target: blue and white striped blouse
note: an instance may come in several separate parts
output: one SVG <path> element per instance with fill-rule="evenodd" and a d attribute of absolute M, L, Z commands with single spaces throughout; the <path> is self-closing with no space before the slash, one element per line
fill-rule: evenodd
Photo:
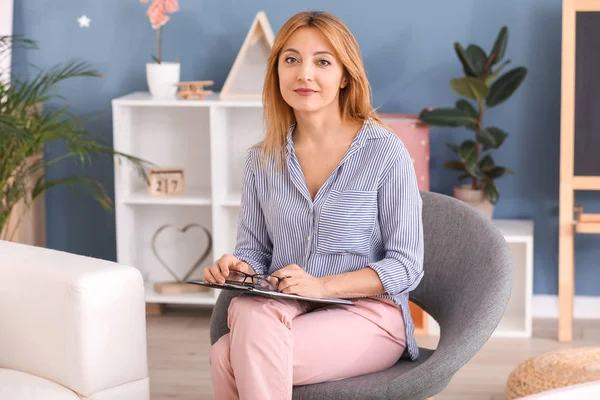
<path fill-rule="evenodd" d="M 354 271 L 367 267 L 376 271 L 387 294 L 377 296 L 390 299 L 401 307 L 405 318 L 407 349 L 412 360 L 418 358 L 418 348 L 414 336 L 414 327 L 409 308 L 409 292 L 417 286 L 423 275 L 423 249 L 422 202 L 411 157 L 400 138 L 372 120 L 367 120 L 362 126 L 336 170 L 331 174 L 312 200 L 294 150 L 292 135 L 294 124 L 290 127 L 287 137 L 285 173 L 278 175 L 272 159 L 267 162 L 266 169 L 261 163 L 259 149 L 251 148 L 247 154 L 237 240 L 233 255 L 249 264 L 258 273 L 271 273 L 290 264 L 296 264 L 315 277 L 319 277 Z"/>

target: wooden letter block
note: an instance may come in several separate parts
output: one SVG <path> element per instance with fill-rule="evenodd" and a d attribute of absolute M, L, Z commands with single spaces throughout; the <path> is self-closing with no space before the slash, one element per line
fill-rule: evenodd
<path fill-rule="evenodd" d="M 146 303 L 146 314 L 162 314 L 164 311 L 164 305 L 162 304 L 150 303 Z"/>
<path fill-rule="evenodd" d="M 182 169 L 151 169 L 149 172 L 149 178 L 150 184 L 148 188 L 149 194 L 154 196 L 177 195 L 184 195 L 184 185 L 185 187 L 184 173 Z"/>
<path fill-rule="evenodd" d="M 207 292 L 211 289 L 198 285 L 190 284 L 183 282 L 155 282 L 154 285 L 154 289 L 157 293 L 164 294 L 175 294 L 192 293 Z"/>

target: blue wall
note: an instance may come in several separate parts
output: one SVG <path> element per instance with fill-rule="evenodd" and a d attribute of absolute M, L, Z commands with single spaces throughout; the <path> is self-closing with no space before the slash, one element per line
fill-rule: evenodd
<path fill-rule="evenodd" d="M 257 10 L 265 10 L 275 32 L 296 11 L 318 8 L 337 14 L 352 30 L 360 45 L 374 93 L 374 101 L 382 112 L 418 113 L 425 106 L 452 105 L 456 98 L 448 86 L 449 79 L 462 75 L 452 44 L 456 40 L 463 44 L 476 43 L 489 51 L 501 25 L 509 26 L 508 56 L 513 66 L 524 65 L 530 71 L 524 84 L 510 100 L 489 112 L 487 123 L 496 125 L 511 133 L 505 144 L 495 155 L 497 162 L 514 170 L 515 174 L 498 180 L 501 198 L 494 215 L 498 218 L 533 218 L 535 223 L 535 264 L 534 293 L 539 294 L 557 294 L 557 226 L 558 204 L 561 39 L 561 0 L 520 1 L 440 0 L 405 1 L 309 0 L 286 2 L 275 0 L 180 0 L 181 10 L 173 15 L 164 32 L 163 55 L 166 60 L 177 59 L 182 62 L 182 80 L 211 79 L 215 81 L 214 89 L 220 90 Z M 145 15 L 146 5 L 136 0 L 75 1 L 47 2 L 15 0 L 14 32 L 38 41 L 40 51 L 15 51 L 13 59 L 14 73 L 26 73 L 27 63 L 43 67 L 74 58 L 87 60 L 107 76 L 103 79 L 73 82 L 61 88 L 72 104 L 74 114 L 95 117 L 86 127 L 112 140 L 111 99 L 134 91 L 147 90 L 144 65 L 155 51 L 154 34 Z M 73 193 L 62 187 L 47 193 L 48 247 L 115 260 L 115 215 L 106 213 L 86 195 Z M 451 194 L 456 175 L 441 166 L 451 156 L 445 143 L 461 141 L 470 136 L 467 131 L 436 128 L 432 130 L 431 190 Z M 577 237 L 577 295 L 600 295 L 600 278 L 598 238 L 592 235 Z M 110 160 L 97 160 L 84 174 L 99 179 L 113 193 L 113 172 Z M 66 164 L 48 173 L 55 178 L 75 170 L 72 165 Z M 83 13 L 91 18 L 90 28 L 80 28 L 76 20 Z M 598 196 L 577 197 L 592 211 Z M 47 150 L 60 153 L 60 145 Z"/>

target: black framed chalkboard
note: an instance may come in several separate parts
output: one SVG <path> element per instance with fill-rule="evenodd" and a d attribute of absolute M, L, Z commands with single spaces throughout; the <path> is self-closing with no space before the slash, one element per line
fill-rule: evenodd
<path fill-rule="evenodd" d="M 600 176 L 600 12 L 584 12 L 578 11 L 576 15 L 576 35 L 575 70 L 575 89 L 574 158 L 574 176 Z"/>

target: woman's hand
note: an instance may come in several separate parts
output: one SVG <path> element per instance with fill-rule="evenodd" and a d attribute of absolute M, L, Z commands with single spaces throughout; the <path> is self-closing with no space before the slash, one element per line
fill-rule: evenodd
<path fill-rule="evenodd" d="M 229 274 L 229 270 L 234 270 L 249 274 L 255 274 L 255 272 L 250 265 L 242 261 L 230 254 L 225 254 L 212 265 L 204 268 L 203 272 L 204 276 L 204 281 L 208 283 L 224 283 Z"/>
<path fill-rule="evenodd" d="M 279 291 L 286 293 L 292 293 L 303 296 L 315 298 L 321 298 L 328 297 L 325 285 L 323 280 L 315 277 L 307 273 L 296 264 L 292 264 L 278 270 L 271 275 L 283 278 L 279 284 Z"/>

